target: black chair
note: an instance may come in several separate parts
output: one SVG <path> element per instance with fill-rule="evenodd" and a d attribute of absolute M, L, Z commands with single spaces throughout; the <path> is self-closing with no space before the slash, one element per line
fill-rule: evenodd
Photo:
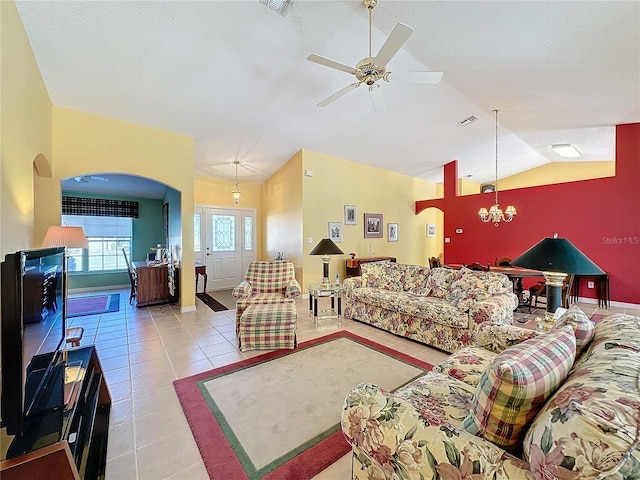
<path fill-rule="evenodd" d="M 131 267 L 130 263 L 127 256 L 125 248 L 121 249 L 126 263 L 131 285 L 131 290 L 129 303 L 132 304 L 134 297 L 137 302 L 137 281 L 135 271 Z"/>

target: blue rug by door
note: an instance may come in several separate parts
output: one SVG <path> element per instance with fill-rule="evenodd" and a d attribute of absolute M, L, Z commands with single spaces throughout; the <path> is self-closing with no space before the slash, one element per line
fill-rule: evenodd
<path fill-rule="evenodd" d="M 119 311 L 120 297 L 120 293 L 114 293 L 112 294 L 105 294 L 90 296 L 70 298 L 67 301 L 67 318 L 114 312 Z"/>

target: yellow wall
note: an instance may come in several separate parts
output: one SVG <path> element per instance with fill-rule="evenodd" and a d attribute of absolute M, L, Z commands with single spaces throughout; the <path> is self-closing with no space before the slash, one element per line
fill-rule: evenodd
<path fill-rule="evenodd" d="M 175 245 L 181 255 L 181 263 L 185 268 L 181 268 L 181 308 L 188 310 L 195 306 L 195 289 L 192 270 L 189 266 L 194 264 L 193 239 L 194 183 L 193 138 L 188 136 L 102 117 L 59 107 L 53 107 L 53 174 L 51 178 L 36 177 L 36 192 L 35 208 L 38 213 L 38 220 L 35 225 L 36 243 L 41 241 L 48 225 L 59 224 L 61 211 L 61 179 L 95 172 L 106 173 L 121 173 L 150 178 L 169 186 L 181 193 L 182 245 Z"/>
<path fill-rule="evenodd" d="M 0 6 L 0 195 L 0 257 L 14 251 L 39 245 L 33 235 L 34 219 L 34 161 L 38 156 L 41 167 L 40 175 L 46 175 L 51 163 L 51 103 L 14 2 L 1 1 Z"/>
<path fill-rule="evenodd" d="M 441 249 L 436 239 L 426 239 L 426 223 L 437 223 L 437 212 L 433 208 L 415 215 L 414 205 L 417 198 L 437 198 L 438 186 L 434 183 L 368 166 L 308 150 L 303 150 L 302 182 L 303 186 L 303 255 L 304 283 L 316 283 L 322 275 L 322 263 L 319 257 L 307 255 L 322 238 L 328 238 L 328 222 L 344 222 L 344 205 L 356 205 L 358 209 L 357 225 L 343 225 L 343 242 L 338 245 L 345 255 L 332 256 L 330 264 L 331 279 L 338 273 L 341 279 L 345 277 L 345 261 L 351 251 L 359 257 L 369 257 L 370 246 L 375 256 L 395 256 L 398 262 L 426 265 L 430 256 L 437 256 Z M 364 239 L 363 213 L 374 213 L 383 214 L 384 238 Z M 398 223 L 398 242 L 387 242 L 387 223 Z M 306 170 L 314 172 L 312 177 L 303 175 Z"/>
<path fill-rule="evenodd" d="M 195 204 L 202 206 L 243 208 L 244 209 L 256 209 L 256 215 L 257 230 L 256 234 L 257 242 L 256 251 L 259 259 L 264 259 L 262 250 L 263 242 L 261 235 L 262 227 L 261 228 L 262 208 L 261 204 L 262 184 L 242 183 L 240 180 L 239 184 L 242 195 L 238 204 L 234 204 L 233 198 L 229 193 L 234 186 L 234 182 L 230 180 L 220 178 L 197 176 L 194 180 L 194 192 Z"/>
<path fill-rule="evenodd" d="M 615 176 L 615 161 L 594 161 L 592 162 L 554 162 L 502 179 L 498 183 L 498 190 L 510 189 L 577 181 L 589 179 L 611 177 Z"/>
<path fill-rule="evenodd" d="M 262 185 L 262 198 L 263 214 L 262 221 L 263 243 L 262 258 L 266 260 L 273 259 L 276 252 L 283 252 L 286 259 L 292 261 L 296 268 L 296 278 L 303 284 L 303 246 L 302 242 L 303 218 L 302 169 L 302 150 L 289 160 Z"/>

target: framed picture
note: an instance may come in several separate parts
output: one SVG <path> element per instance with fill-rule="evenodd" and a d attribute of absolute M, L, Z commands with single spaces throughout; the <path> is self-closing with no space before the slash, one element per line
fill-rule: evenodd
<path fill-rule="evenodd" d="M 426 236 L 430 238 L 432 238 L 436 237 L 436 225 L 434 224 L 427 224 L 426 227 Z"/>
<path fill-rule="evenodd" d="M 396 223 L 388 223 L 388 241 L 391 242 L 397 242 L 398 240 L 398 224 Z"/>
<path fill-rule="evenodd" d="M 347 225 L 356 225 L 357 223 L 357 206 L 353 205 L 345 205 L 344 208 L 344 224 Z"/>
<path fill-rule="evenodd" d="M 343 224 L 339 222 L 329 222 L 329 234 L 328 238 L 332 240 L 335 243 L 341 243 L 343 240 L 343 234 L 342 232 L 343 228 Z"/>
<path fill-rule="evenodd" d="M 364 213 L 364 238 L 383 238 L 383 214 Z"/>

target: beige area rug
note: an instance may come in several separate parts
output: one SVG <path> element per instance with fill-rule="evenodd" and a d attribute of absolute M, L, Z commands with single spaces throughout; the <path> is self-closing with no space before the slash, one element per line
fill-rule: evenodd
<path fill-rule="evenodd" d="M 340 413 L 345 396 L 355 385 L 365 382 L 376 384 L 387 390 L 394 390 L 425 373 L 431 365 L 348 332 L 342 331 L 300 345 L 293 351 L 280 350 L 174 382 L 178 395 L 211 478 L 220 479 L 308 479 L 344 455 L 349 448 L 340 431 Z"/>

